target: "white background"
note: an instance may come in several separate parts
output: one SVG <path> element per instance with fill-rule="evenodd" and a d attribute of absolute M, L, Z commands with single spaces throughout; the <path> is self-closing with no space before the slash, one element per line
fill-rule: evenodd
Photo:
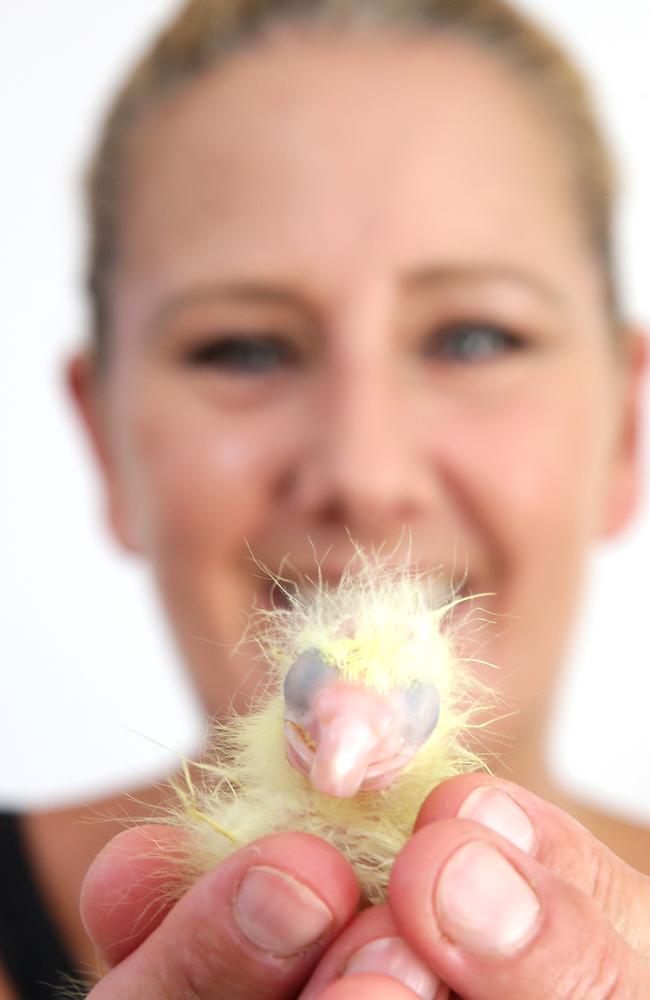
<path fill-rule="evenodd" d="M 156 740 L 177 752 L 191 752 L 200 739 L 203 719 L 172 653 L 145 570 L 116 551 L 103 526 L 100 497 L 88 454 L 62 390 L 62 360 L 83 335 L 85 312 L 80 288 L 84 235 L 79 196 L 80 177 L 102 107 L 143 40 L 176 4 L 170 0 L 0 0 L 1 243 L 0 510 L 0 805 L 28 807 L 68 801 L 135 784 L 164 772 L 175 757 L 151 743 Z M 650 682 L 648 558 L 650 554 L 650 509 L 646 500 L 638 522 L 622 541 L 597 554 L 550 744 L 553 763 L 567 787 L 616 811 L 650 821 Z M 525 4 L 561 30 L 593 80 L 624 169 L 625 191 L 620 237 L 623 286 L 630 314 L 650 326 L 647 231 L 650 220 L 650 6 L 637 0 L 526 0 Z"/>

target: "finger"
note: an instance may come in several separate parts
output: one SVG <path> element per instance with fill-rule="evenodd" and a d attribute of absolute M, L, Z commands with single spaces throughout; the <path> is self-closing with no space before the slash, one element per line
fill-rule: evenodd
<path fill-rule="evenodd" d="M 399 931 L 412 947 L 465 1000 L 540 1000 L 552 997 L 556 1000 L 620 1000 L 650 996 L 650 973 L 644 960 L 614 931 L 592 900 L 491 830 L 466 820 L 448 820 L 422 827 L 401 852 L 393 868 L 389 892 L 390 905 Z"/>
<path fill-rule="evenodd" d="M 174 904 L 175 890 L 180 881 L 180 871 L 173 859 L 180 858 L 184 837 L 179 829 L 162 825 L 148 825 L 126 830 L 113 838 L 94 860 L 85 877 L 80 899 L 80 912 L 88 935 L 94 943 L 104 971 L 118 964 L 140 945 L 162 921 Z"/>
<path fill-rule="evenodd" d="M 306 987 L 300 995 L 300 1000 L 319 1000 L 328 986 L 342 979 L 353 979 L 352 988 L 359 985 L 359 976 L 371 973 L 399 983 L 410 991 L 409 996 L 427 1000 L 447 1000 L 449 993 L 448 989 L 401 937 L 388 907 L 384 906 L 369 909 L 356 916 L 350 924 L 339 936 L 324 955 Z"/>
<path fill-rule="evenodd" d="M 348 979 L 342 979 L 326 989 L 320 996 L 319 1000 L 414 1000 L 418 996 L 403 985 L 391 979 L 372 974 L 364 974 Z"/>
<path fill-rule="evenodd" d="M 281 834 L 265 837 L 238 851 L 199 880 L 96 986 L 90 995 L 93 1000 L 160 1000 L 160 996 L 191 997 L 196 1000 L 237 1000 L 253 997 L 268 1000 L 294 995 L 308 977 L 323 952 L 350 919 L 358 904 L 358 887 L 350 866 L 330 844 L 308 834 Z M 102 889 L 109 884 L 112 859 L 116 855 L 118 868 L 127 869 L 128 848 L 143 843 L 136 840 L 130 846 L 125 837 L 116 849 L 110 844 L 102 866 L 84 890 L 84 917 L 91 932 L 99 933 L 98 948 L 106 954 L 116 955 L 114 939 L 120 921 L 93 922 L 102 905 Z M 134 940 L 134 919 L 137 908 L 132 898 L 123 911 L 125 922 L 122 937 Z M 145 873 L 138 902 L 148 906 L 147 878 Z M 107 928 L 114 941 L 101 938 Z M 163 878 L 164 858 L 157 874 Z"/>
<path fill-rule="evenodd" d="M 627 865 L 593 836 L 585 827 L 560 809 L 513 783 L 481 775 L 472 774 L 452 779 L 437 788 L 427 799 L 421 810 L 415 825 L 416 830 L 429 823 L 456 816 L 478 822 L 494 830 L 531 855 L 557 876 L 575 886 L 592 899 L 614 928 L 646 958 L 650 961 L 650 879 Z"/>

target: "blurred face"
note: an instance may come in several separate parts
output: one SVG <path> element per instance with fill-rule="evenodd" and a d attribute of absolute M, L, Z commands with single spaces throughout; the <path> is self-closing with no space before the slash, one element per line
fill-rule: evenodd
<path fill-rule="evenodd" d="M 228 654 L 253 603 L 268 604 L 269 588 L 249 553 L 274 571 L 290 556 L 284 575 L 315 570 L 314 550 L 333 580 L 352 553 L 347 531 L 361 544 L 396 543 L 406 528 L 419 566 L 443 571 L 467 592 L 494 592 L 476 603 L 496 614 L 496 626 L 476 638 L 475 654 L 500 665 L 499 679 L 522 711 L 512 725 L 531 728 L 561 654 L 576 600 L 588 546 L 597 535 L 616 527 L 628 508 L 631 460 L 625 429 L 627 383 L 607 331 L 600 283 L 574 208 L 571 176 L 552 127 L 527 93 L 488 57 L 461 43 L 291 37 L 287 33 L 243 54 L 167 103 L 141 129 L 133 154 L 114 290 L 110 369 L 97 390 L 98 423 L 114 528 L 123 542 L 150 558 L 181 646 L 211 711 L 220 710 L 235 690 L 249 691 L 258 671 L 244 647 L 234 658 Z"/>

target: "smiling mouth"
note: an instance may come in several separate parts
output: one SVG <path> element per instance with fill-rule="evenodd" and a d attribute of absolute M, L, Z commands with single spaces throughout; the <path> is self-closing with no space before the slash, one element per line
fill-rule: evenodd
<path fill-rule="evenodd" d="M 265 593 L 265 603 L 268 610 L 290 611 L 294 606 L 290 595 L 298 589 L 296 584 L 291 581 L 283 581 L 281 584 L 273 580 L 269 580 Z"/>
<path fill-rule="evenodd" d="M 280 581 L 273 579 L 268 579 L 258 592 L 257 604 L 265 611 L 290 611 L 294 609 L 296 599 L 300 599 L 300 595 L 307 589 L 312 590 L 319 584 L 306 574 L 299 583 L 297 579 L 283 577 Z M 476 592 L 471 580 L 467 577 L 453 582 L 450 577 L 443 572 L 439 572 L 440 582 L 440 604 L 450 601 L 461 599 L 469 606 L 471 602 L 472 594 Z M 338 585 L 342 575 L 329 574 L 320 581 L 322 586 L 333 591 Z"/>

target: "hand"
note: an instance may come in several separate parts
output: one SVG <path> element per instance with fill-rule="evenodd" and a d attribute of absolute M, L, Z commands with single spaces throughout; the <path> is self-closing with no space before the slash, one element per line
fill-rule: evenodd
<path fill-rule="evenodd" d="M 172 827 L 148 826 L 125 831 L 108 844 L 91 865 L 82 889 L 81 914 L 108 972 L 90 993 L 91 1000 L 150 1000 L 168 998 L 200 1000 L 273 1000 L 295 996 L 324 952 L 358 908 L 358 887 L 352 869 L 334 848 L 314 836 L 294 833 L 267 836 L 240 850 L 200 879 L 176 904 L 163 902 L 163 890 L 174 878 L 174 861 L 165 854 L 179 845 L 180 832 Z"/>
<path fill-rule="evenodd" d="M 293 997 L 321 955 L 322 959 L 300 1000 L 410 1000 L 417 995 L 443 1000 L 449 996 L 448 982 L 464 1000 L 550 1000 L 641 1000 L 650 995 L 650 880 L 626 866 L 569 816 L 513 784 L 474 775 L 450 780 L 431 794 L 420 813 L 414 836 L 397 859 L 391 881 L 390 905 L 361 913 L 336 937 L 356 908 L 356 889 L 351 871 L 336 851 L 317 839 L 297 834 L 274 835 L 238 852 L 204 878 L 175 906 L 150 913 L 151 901 L 159 899 L 160 865 L 152 864 L 149 837 L 173 840 L 178 832 L 160 827 L 126 832 L 110 844 L 90 868 L 81 906 L 89 931 L 112 969 L 90 996 L 95 998 L 180 996 L 207 997 Z M 275 867 L 307 884 L 331 910 L 332 923 L 316 942 L 295 955 L 280 960 L 249 943 L 236 924 L 231 901 L 247 870 L 261 866 Z M 451 890 L 449 861 L 471 885 L 460 886 L 459 901 L 497 898 L 496 916 L 482 920 L 476 907 L 469 933 L 453 909 L 440 898 L 441 890 Z M 529 884 L 519 918 L 530 917 L 528 930 L 514 921 L 514 899 L 507 905 L 508 858 Z M 481 845 L 497 860 L 497 879 L 479 881 L 468 873 Z"/>
<path fill-rule="evenodd" d="M 406 1000 L 418 996 L 442 1000 L 449 995 L 448 984 L 462 1000 L 637 1000 L 650 999 L 650 879 L 631 869 L 567 814 L 512 783 L 477 775 L 469 775 L 447 781 L 432 793 L 420 812 L 414 835 L 396 860 L 390 882 L 389 907 L 360 914 L 331 946 L 300 998 L 305 1000 Z M 342 975 L 347 970 L 364 970 L 364 975 Z"/>

